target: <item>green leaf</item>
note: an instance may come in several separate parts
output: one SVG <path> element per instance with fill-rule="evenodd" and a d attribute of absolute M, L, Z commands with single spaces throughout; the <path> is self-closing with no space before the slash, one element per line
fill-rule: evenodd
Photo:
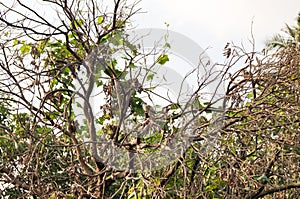
<path fill-rule="evenodd" d="M 106 114 L 101 117 L 100 117 L 96 120 L 96 124 L 97 122 L 98 124 L 103 125 L 105 120 L 109 120 L 110 119 L 110 115 L 108 114 Z"/>
<path fill-rule="evenodd" d="M 173 103 L 170 108 L 171 110 L 175 110 L 180 108 L 180 105 L 176 103 Z"/>
<path fill-rule="evenodd" d="M 212 191 L 218 187 L 215 185 L 209 185 L 205 187 L 205 191 L 209 191 L 208 192 Z"/>
<path fill-rule="evenodd" d="M 81 19 L 78 19 L 76 20 L 71 24 L 70 25 L 71 28 L 76 28 L 81 27 L 84 23 L 85 22 Z M 74 27 L 73 25 L 74 23 Z"/>
<path fill-rule="evenodd" d="M 205 113 L 212 113 L 212 110 L 205 110 Z"/>
<path fill-rule="evenodd" d="M 135 114 L 136 115 L 142 115 L 140 116 L 144 115 L 144 111 L 142 105 L 144 102 L 141 98 L 134 96 L 131 98 L 131 102 L 130 106 L 132 110 Z"/>
<path fill-rule="evenodd" d="M 53 193 L 49 198 L 50 199 L 55 199 L 57 197 L 56 194 L 57 193 Z"/>
<path fill-rule="evenodd" d="M 128 65 L 128 68 L 137 68 L 137 66 L 132 63 Z"/>
<path fill-rule="evenodd" d="M 104 124 L 105 119 L 102 117 L 101 117 L 97 119 L 96 123 L 102 125 Z"/>
<path fill-rule="evenodd" d="M 50 120 L 51 118 L 52 120 L 55 119 L 55 114 L 49 113 Z"/>
<path fill-rule="evenodd" d="M 167 41 L 165 44 L 166 49 L 167 48 L 171 48 L 171 46 Z"/>
<path fill-rule="evenodd" d="M 138 50 L 137 46 L 133 45 L 132 43 L 127 41 L 128 40 L 124 40 L 123 42 L 125 46 L 129 48 L 132 52 L 134 56 L 136 56 L 138 52 Z"/>
<path fill-rule="evenodd" d="M 68 67 L 66 67 L 63 72 L 64 75 L 69 75 L 71 71 Z"/>
<path fill-rule="evenodd" d="M 100 39 L 101 44 L 102 43 L 103 43 L 108 40 L 111 36 L 111 34 L 108 34 L 104 36 Z"/>
<path fill-rule="evenodd" d="M 263 175 L 262 176 L 254 177 L 256 180 L 264 182 L 269 182 L 270 180 L 267 176 Z"/>
<path fill-rule="evenodd" d="M 56 79 L 52 79 L 50 82 L 50 87 L 51 89 L 55 87 L 57 84 L 58 86 L 58 80 Z"/>
<path fill-rule="evenodd" d="M 99 25 L 103 23 L 103 16 L 99 16 L 97 20 L 97 24 Z"/>
<path fill-rule="evenodd" d="M 198 109 L 202 109 L 204 106 L 200 103 L 199 99 L 197 99 L 195 100 L 193 106 L 194 104 L 194 108 Z"/>
<path fill-rule="evenodd" d="M 148 73 L 146 80 L 149 81 L 153 80 L 154 74 L 155 73 L 150 73 L 149 75 Z"/>
<path fill-rule="evenodd" d="M 164 54 L 162 55 L 160 55 L 157 61 L 159 64 L 164 65 L 168 60 L 169 62 L 169 58 L 168 55 Z"/>
<path fill-rule="evenodd" d="M 19 40 L 15 39 L 13 42 L 13 46 L 15 46 L 20 43 Z"/>
<path fill-rule="evenodd" d="M 123 37 L 121 35 L 117 34 L 118 35 L 115 35 L 111 41 L 112 44 L 118 46 L 123 45 L 124 44 Z"/>
<path fill-rule="evenodd" d="M 23 55 L 29 52 L 30 52 L 31 46 L 27 44 L 25 44 L 20 48 L 22 55 Z"/>
<path fill-rule="evenodd" d="M 300 147 L 298 148 L 295 149 L 296 154 L 300 155 Z"/>
<path fill-rule="evenodd" d="M 248 99 L 251 99 L 253 97 L 253 93 L 249 93 L 247 96 Z"/>
<path fill-rule="evenodd" d="M 76 102 L 77 107 L 82 108 L 82 105 L 78 102 Z"/>
<path fill-rule="evenodd" d="M 209 106 L 213 103 L 209 102 L 204 102 L 203 104 L 207 106 Z"/>
<path fill-rule="evenodd" d="M 103 82 L 99 80 L 96 80 L 96 86 L 99 87 L 103 85 Z"/>
<path fill-rule="evenodd" d="M 126 21 L 121 20 L 117 20 L 119 21 L 116 21 L 116 26 L 119 27 L 123 26 L 125 22 Z"/>

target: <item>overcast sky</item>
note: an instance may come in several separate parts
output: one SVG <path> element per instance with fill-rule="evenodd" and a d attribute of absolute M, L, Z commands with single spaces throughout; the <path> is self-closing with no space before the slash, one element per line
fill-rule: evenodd
<path fill-rule="evenodd" d="M 257 50 L 261 50 L 264 46 L 265 41 L 273 35 L 279 32 L 284 27 L 286 23 L 290 25 L 295 25 L 297 16 L 300 11 L 300 0 L 143 0 L 137 5 L 146 13 L 139 14 L 134 16 L 135 24 L 139 28 L 161 28 L 166 29 L 165 23 L 170 24 L 169 29 L 183 34 L 198 43 L 203 49 L 210 48 L 207 52 L 213 61 L 219 61 L 223 60 L 222 51 L 227 42 L 233 41 L 236 45 L 242 42 L 246 45 L 249 44 L 248 40 L 251 36 L 251 23 L 253 20 L 253 31 L 256 42 Z M 46 10 L 44 3 L 40 2 L 40 5 L 31 5 L 41 10 Z M 14 2 L 9 0 L 3 0 L 9 2 Z"/>
<path fill-rule="evenodd" d="M 209 56 L 215 61 L 222 59 L 222 50 L 227 43 L 232 41 L 236 44 L 242 43 L 247 44 L 250 37 L 251 29 L 251 23 L 253 20 L 253 31 L 257 46 L 257 49 L 262 49 L 265 41 L 284 27 L 285 23 L 292 25 L 296 24 L 297 15 L 300 10 L 300 0 L 183 0 L 142 0 L 139 6 L 147 13 L 135 16 L 135 22 L 139 28 L 166 28 L 165 22 L 171 25 L 168 29 L 184 34 L 199 44 L 204 49 L 211 46 L 208 52 Z"/>

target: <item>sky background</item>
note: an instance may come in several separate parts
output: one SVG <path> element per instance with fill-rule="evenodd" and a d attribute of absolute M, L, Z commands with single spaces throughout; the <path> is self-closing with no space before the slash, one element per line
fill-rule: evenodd
<path fill-rule="evenodd" d="M 203 49 L 210 48 L 207 52 L 210 57 L 213 61 L 219 61 L 223 60 L 222 54 L 223 49 L 227 42 L 233 42 L 238 45 L 242 43 L 247 46 L 248 41 L 251 37 L 251 24 L 253 20 L 253 32 L 256 44 L 256 49 L 261 50 L 264 46 L 265 41 L 270 38 L 276 33 L 279 33 L 286 23 L 290 25 L 296 25 L 296 20 L 297 16 L 300 11 L 300 0 L 183 0 L 142 0 L 139 5 L 145 13 L 135 16 L 135 23 L 138 28 L 166 28 L 165 22 L 169 24 L 169 29 L 185 35 L 199 44 Z"/>
<path fill-rule="evenodd" d="M 169 29 L 185 35 L 196 42 L 204 49 L 209 48 L 207 52 L 211 59 L 216 62 L 223 60 L 222 54 L 223 49 L 227 42 L 233 42 L 237 45 L 242 43 L 247 46 L 248 41 L 251 37 L 251 24 L 253 20 L 253 32 L 256 44 L 256 49 L 261 50 L 264 46 L 266 40 L 271 38 L 274 34 L 279 33 L 286 23 L 290 25 L 296 25 L 296 20 L 297 16 L 300 11 L 300 0 L 141 0 L 137 7 L 141 8 L 143 13 L 133 16 L 134 24 L 137 28 L 161 28 L 166 29 L 165 23 L 170 24 Z M 56 14 L 50 13 L 41 0 L 37 5 L 35 1 L 27 1 L 27 5 L 34 4 L 29 7 L 33 7 L 51 18 L 55 18 Z M 114 0 L 99 0 L 99 3 L 110 4 Z M 8 0 L 0 0 L 12 5 L 14 1 Z"/>

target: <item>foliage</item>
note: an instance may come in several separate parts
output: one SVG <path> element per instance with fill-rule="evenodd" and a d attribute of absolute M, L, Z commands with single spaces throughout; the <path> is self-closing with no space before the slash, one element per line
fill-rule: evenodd
<path fill-rule="evenodd" d="M 235 195 L 239 198 L 259 198 L 265 196 L 265 198 L 292 198 L 299 195 L 299 189 L 290 189 L 290 187 L 299 187 L 299 172 L 297 169 L 299 166 L 299 97 L 299 80 L 300 76 L 299 69 L 299 51 L 295 48 L 277 50 L 275 53 L 261 56 L 259 53 L 247 55 L 247 64 L 243 69 L 232 75 L 227 95 L 230 102 L 227 111 L 227 117 L 222 134 L 221 140 L 222 144 L 221 151 L 219 156 L 222 160 L 222 168 L 219 173 L 227 183 L 227 185 L 222 195 L 225 196 Z"/>
<path fill-rule="evenodd" d="M 225 49 L 226 61 L 219 75 L 226 80 L 225 98 L 220 99 L 226 107 L 225 113 L 212 115 L 224 109 L 217 109 L 213 101 L 205 101 L 199 97 L 201 93 L 209 83 L 207 79 L 199 79 L 199 85 L 185 106 L 176 101 L 168 99 L 168 106 L 160 107 L 150 103 L 141 95 L 150 96 L 155 92 L 155 85 L 150 84 L 158 74 L 150 67 L 147 73 L 127 79 L 128 75 L 137 68 L 143 68 L 141 62 L 150 57 L 153 62 L 150 66 L 157 64 L 162 68 L 170 59 L 166 49 L 158 52 L 154 49 L 152 54 L 144 52 L 142 48 L 133 44 L 123 36 L 130 23 L 131 17 L 139 11 L 135 2 L 116 0 L 111 8 L 94 1 L 43 1 L 52 6 L 60 18 L 56 25 L 19 0 L 13 7 L 0 2 L 2 8 L 0 19 L 1 34 L 0 89 L 0 193 L 3 197 L 14 198 L 208 198 L 296 198 L 300 195 L 299 172 L 300 145 L 299 128 L 300 55 L 297 46 L 296 28 L 288 28 L 296 40 L 289 48 L 280 48 L 268 54 L 253 51 L 249 53 L 244 49 L 229 43 Z M 180 120 L 189 124 L 191 130 L 196 132 L 189 147 L 174 162 L 164 165 L 159 169 L 133 173 L 130 169 L 120 170 L 109 166 L 100 161 L 98 151 L 101 146 L 95 144 L 96 137 L 104 136 L 129 153 L 131 151 L 147 153 L 167 145 L 171 138 L 180 133 L 180 129 L 176 123 Z M 93 119 L 87 103 L 93 94 L 89 91 L 95 87 L 99 88 L 104 96 L 99 109 L 101 114 Z M 82 94 L 84 101 L 75 103 L 76 86 L 83 72 L 88 78 L 87 88 Z M 78 123 L 76 109 L 83 109 L 86 119 Z M 122 51 L 122 61 L 107 56 L 119 50 Z M 138 134 L 150 130 L 152 134 L 139 138 Z M 217 129 L 211 131 L 212 122 L 219 124 Z M 237 64 L 240 68 L 232 73 L 230 69 Z M 10 15 L 18 15 L 18 20 L 12 21 Z M 99 66 L 93 67 L 92 61 L 98 61 Z M 104 61 L 94 54 L 106 57 Z M 26 9 L 26 15 L 18 10 Z M 160 119 L 153 123 L 154 116 Z M 207 76 L 214 76 L 208 71 Z M 90 143 L 86 142 L 88 136 Z"/>
<path fill-rule="evenodd" d="M 276 34 L 271 40 L 267 41 L 267 46 L 270 48 L 280 48 L 295 47 L 299 47 L 300 37 L 300 14 L 299 12 L 297 19 L 297 25 L 295 26 L 291 26 L 287 24 L 286 25 L 283 31 L 284 34 Z"/>

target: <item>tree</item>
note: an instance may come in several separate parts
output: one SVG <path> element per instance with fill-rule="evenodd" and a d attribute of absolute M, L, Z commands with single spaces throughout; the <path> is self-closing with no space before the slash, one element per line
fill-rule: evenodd
<path fill-rule="evenodd" d="M 230 102 L 227 111 L 227 119 L 224 126 L 221 139 L 223 143 L 218 156 L 221 159 L 219 167 L 218 173 L 226 182 L 224 189 L 223 196 L 231 197 L 233 195 L 239 198 L 291 198 L 299 196 L 299 178 L 300 172 L 297 171 L 299 159 L 299 82 L 299 52 L 296 47 L 291 47 L 287 49 L 281 49 L 268 55 L 263 55 L 260 53 L 244 53 L 244 49 L 235 48 L 235 55 L 238 60 L 241 56 L 245 56 L 246 62 L 245 66 L 230 77 L 231 80 L 228 85 L 227 96 Z"/>
<path fill-rule="evenodd" d="M 176 181 L 176 186 L 186 186 L 186 179 L 177 179 L 177 175 L 181 175 L 186 155 L 190 154 L 194 156 L 191 151 L 185 152 L 186 142 L 203 140 L 203 132 L 211 123 L 202 114 L 210 114 L 214 101 L 202 102 L 198 96 L 210 81 L 208 77 L 214 77 L 213 70 L 207 70 L 206 79 L 198 80 L 198 86 L 184 104 L 156 92 L 154 88 L 159 85 L 151 83 L 157 72 L 157 66 L 163 66 L 169 59 L 166 51 L 171 46 L 166 42 L 163 50 L 154 49 L 146 53 L 143 48 L 131 42 L 126 32 L 130 26 L 130 18 L 139 11 L 135 2 L 131 3 L 121 0 L 114 1 L 114 5 L 100 5 L 95 1 L 61 1 L 43 0 L 44 5 L 56 12 L 58 17 L 56 22 L 50 21 L 23 1 L 17 0 L 15 4 L 1 3 L 1 13 L 0 22 L 2 38 L 0 71 L 1 83 L 0 89 L 1 103 L 1 128 L 0 133 L 1 151 L 0 175 L 2 195 L 17 198 L 37 197 L 46 198 L 100 198 L 177 197 L 182 194 L 180 190 L 174 190 L 172 183 Z M 147 154 L 162 147 L 167 156 L 178 152 L 180 156 L 171 162 L 157 162 L 162 169 L 153 171 L 148 163 L 147 172 L 132 172 L 139 165 L 144 166 L 146 158 L 133 157 L 133 151 Z M 97 88 L 102 96 L 98 107 L 99 115 L 95 116 L 91 106 L 93 96 L 100 93 L 92 93 Z M 164 107 L 151 105 L 153 95 L 167 103 Z M 126 152 L 118 156 L 112 156 L 111 145 Z M 194 132 L 194 137 L 182 137 L 188 130 Z M 116 52 L 122 53 L 120 60 L 111 55 Z M 183 140 L 178 144 L 171 141 L 175 138 Z M 140 138 L 139 134 L 151 133 L 144 138 Z M 152 63 L 141 63 L 151 57 Z M 104 143 L 97 138 L 104 138 L 110 141 Z M 224 72 L 220 71 L 216 74 L 223 78 Z M 116 160 L 114 165 L 110 165 L 112 159 Z M 197 68 L 190 73 L 199 73 Z M 141 93 L 147 96 L 142 98 Z"/>
<path fill-rule="evenodd" d="M 227 58 L 224 64 L 199 66 L 205 69 L 206 73 L 201 78 L 197 67 L 191 72 L 197 75 L 197 86 L 184 103 L 157 92 L 154 80 L 159 74 L 157 70 L 169 61 L 168 49 L 171 48 L 166 35 L 162 49 L 154 48 L 149 51 L 133 42 L 128 34 L 131 17 L 139 12 L 137 3 L 124 0 L 115 0 L 113 5 L 90 1 L 61 1 L 43 0 L 45 5 L 57 12 L 58 18 L 57 22 L 52 22 L 20 0 L 16 0 L 15 5 L 11 6 L 7 3 L 0 3 L 1 7 L 0 24 L 1 32 L 0 93 L 0 184 L 1 196 L 15 198 L 217 198 L 296 198 L 299 194 L 299 150 L 299 77 L 299 53 L 297 45 L 264 54 L 254 51 L 255 47 L 249 52 L 232 44 L 226 45 L 225 54 Z M 164 150 L 167 155 L 180 154 L 168 162 L 159 161 L 160 157 L 156 155 L 160 168 L 142 170 L 147 160 L 133 155 L 135 151 L 146 155 L 158 149 Z M 201 98 L 207 86 L 214 81 L 223 81 L 226 77 L 225 98 L 221 97 L 216 100 Z M 121 158 L 117 153 L 112 157 L 110 149 L 113 144 L 124 151 Z M 160 100 L 165 100 L 166 105 L 156 106 L 152 98 L 154 94 Z M 93 96 L 101 95 L 101 102 L 93 102 Z M 97 105 L 98 115 L 93 113 L 92 103 Z M 174 137 L 182 140 L 179 145 L 173 144 Z M 232 66 L 239 66 L 239 70 L 231 71 Z M 116 52 L 120 53 L 118 58 L 112 56 Z M 111 142 L 103 142 L 100 138 L 105 138 Z M 138 135 L 150 133 L 143 137 Z M 217 87 L 212 93 L 216 94 Z M 93 93 L 95 89 L 100 93 Z"/>
<path fill-rule="evenodd" d="M 276 34 L 271 40 L 267 42 L 267 46 L 270 48 L 277 48 L 275 47 L 282 48 L 293 47 L 297 47 L 299 46 L 300 38 L 300 14 L 299 12 L 297 19 L 297 26 L 291 26 L 287 24 L 284 30 L 284 34 Z"/>

